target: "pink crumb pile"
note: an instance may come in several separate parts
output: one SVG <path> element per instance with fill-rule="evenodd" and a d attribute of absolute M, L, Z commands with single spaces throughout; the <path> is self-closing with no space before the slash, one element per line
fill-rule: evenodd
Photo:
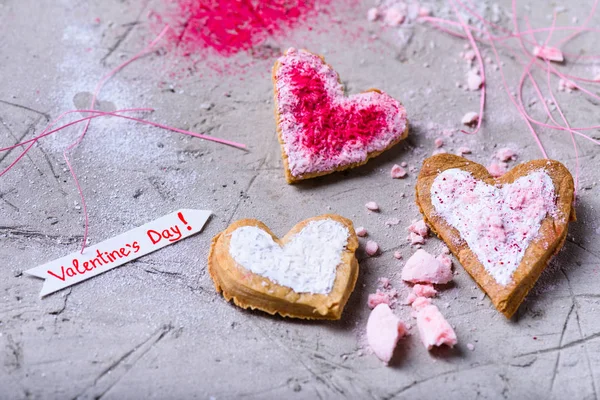
<path fill-rule="evenodd" d="M 425 244 L 425 238 L 428 236 L 429 230 L 424 220 L 415 221 L 407 228 L 409 232 L 408 240 L 411 242 L 411 245 L 421 244 Z"/>
<path fill-rule="evenodd" d="M 405 304 L 409 305 L 413 303 L 417 298 L 430 298 L 436 296 L 438 292 L 432 285 L 428 284 L 421 285 L 423 284 L 414 284 L 412 291 L 405 300 Z"/>
<path fill-rule="evenodd" d="M 387 364 L 392 358 L 395 349 L 399 340 L 407 334 L 407 327 L 393 312 L 387 304 L 380 304 L 373 309 L 370 315 L 367 323 L 366 332 L 367 340 L 370 347 L 378 358 Z"/>
<path fill-rule="evenodd" d="M 378 288 L 375 293 L 369 294 L 367 304 L 368 308 L 374 309 L 377 305 L 382 304 L 387 304 L 391 309 L 395 308 L 399 294 L 398 290 L 392 287 L 390 280 L 383 277 L 379 279 L 379 283 Z"/>
<path fill-rule="evenodd" d="M 457 338 L 453 329 L 435 305 L 431 304 L 430 299 L 419 297 L 411 304 L 416 313 L 417 325 L 421 340 L 424 346 L 429 350 L 442 345 L 446 345 L 452 347 L 457 344 Z"/>
<path fill-rule="evenodd" d="M 419 283 L 445 284 L 451 281 L 453 277 L 450 258 L 446 255 L 441 255 L 436 258 L 425 250 L 418 249 L 407 261 L 402 271 L 401 279 L 408 282 Z"/>

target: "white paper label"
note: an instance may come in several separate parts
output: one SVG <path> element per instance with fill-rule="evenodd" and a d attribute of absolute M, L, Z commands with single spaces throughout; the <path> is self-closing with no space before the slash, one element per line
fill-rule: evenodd
<path fill-rule="evenodd" d="M 45 279 L 40 295 L 42 297 L 72 285 L 88 279 L 186 238 L 201 231 L 212 212 L 205 210 L 184 209 L 172 213 L 93 246 L 87 247 L 82 254 L 77 252 L 23 272 L 26 274 Z"/>

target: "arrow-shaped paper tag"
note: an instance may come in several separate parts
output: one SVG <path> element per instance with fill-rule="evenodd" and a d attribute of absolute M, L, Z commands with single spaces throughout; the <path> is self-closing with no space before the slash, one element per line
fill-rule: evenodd
<path fill-rule="evenodd" d="M 183 209 L 167 215 L 93 246 L 86 248 L 83 254 L 77 252 L 28 270 L 24 271 L 25 274 L 45 279 L 40 295 L 42 297 L 100 274 L 181 240 L 201 231 L 212 212 L 207 210 L 201 210 Z"/>

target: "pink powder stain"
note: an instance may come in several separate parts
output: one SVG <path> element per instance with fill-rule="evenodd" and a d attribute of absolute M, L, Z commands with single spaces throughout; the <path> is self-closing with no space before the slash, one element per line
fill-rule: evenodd
<path fill-rule="evenodd" d="M 153 16 L 163 23 L 169 23 L 173 29 L 169 40 L 185 52 L 192 53 L 209 49 L 224 57 L 229 57 L 242 51 L 250 50 L 260 45 L 270 37 L 280 38 L 307 21 L 312 16 L 316 16 L 318 6 L 325 7 L 330 4 L 332 0 L 307 0 L 299 2 L 291 2 L 287 0 L 252 1 L 230 0 L 178 0 L 168 3 L 173 5 L 169 13 Z"/>

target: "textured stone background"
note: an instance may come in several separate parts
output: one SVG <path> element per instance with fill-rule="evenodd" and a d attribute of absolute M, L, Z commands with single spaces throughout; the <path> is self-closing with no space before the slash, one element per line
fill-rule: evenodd
<path fill-rule="evenodd" d="M 464 80 L 466 65 L 458 56 L 464 43 L 424 26 L 403 28 L 404 38 L 366 22 L 366 9 L 373 4 L 366 0 L 359 10 L 342 11 L 340 25 L 323 32 L 300 31 L 276 46 L 305 46 L 324 55 L 339 72 L 351 94 L 375 86 L 403 101 L 413 124 L 409 140 L 360 168 L 293 186 L 285 185 L 272 113 L 270 70 L 272 60 L 253 60 L 250 66 L 228 77 L 201 68 L 186 75 L 175 57 L 163 51 L 152 54 L 129 66 L 106 86 L 100 96 L 102 108 L 154 106 L 153 120 L 249 144 L 248 152 L 132 123 L 105 119 L 94 122 L 84 141 L 71 155 L 89 206 L 91 243 L 95 243 L 180 208 L 212 209 L 215 214 L 201 234 L 44 299 L 37 298 L 42 282 L 22 275 L 22 271 L 77 250 L 84 230 L 80 201 L 61 152 L 81 131 L 69 130 L 41 141 L 0 183 L 0 398 L 262 398 L 483 398 L 596 398 L 600 377 L 600 321 L 597 308 L 600 297 L 600 241 L 598 148 L 579 140 L 582 166 L 577 222 L 571 225 L 567 244 L 510 322 L 497 312 L 458 263 L 455 284 L 435 300 L 458 333 L 458 347 L 427 353 L 416 334 L 401 342 L 397 362 L 388 368 L 365 350 L 361 335 L 368 316 L 367 295 L 375 290 L 378 277 L 388 275 L 405 296 L 408 292 L 398 278 L 402 263 L 391 256 L 397 249 L 407 258 L 413 251 L 406 241 L 406 226 L 419 214 L 412 197 L 416 171 L 404 180 L 389 179 L 390 166 L 403 160 L 416 167 L 434 150 L 433 140 L 444 129 L 458 128 L 462 114 L 478 108 L 479 94 L 456 89 L 455 82 Z M 143 47 L 154 35 L 146 19 L 147 11 L 161 6 L 158 0 L 59 1 L 5 0 L 0 2 L 0 145 L 9 145 L 42 130 L 48 120 L 73 107 L 85 107 L 99 77 Z M 301 219 L 328 212 L 339 213 L 366 227 L 384 251 L 379 257 L 367 258 L 362 251 L 359 283 L 340 322 L 298 322 L 237 309 L 216 295 L 205 267 L 210 238 L 238 217 L 260 218 L 280 236 Z M 518 148 L 520 161 L 541 157 L 538 149 L 502 88 L 498 72 L 489 71 L 490 96 L 483 130 L 475 136 L 457 135 L 445 146 L 450 152 L 465 144 L 473 149 L 472 160 L 488 164 L 497 146 Z M 598 105 L 577 93 L 557 94 L 574 126 L 598 124 Z M 539 131 L 550 155 L 574 170 L 575 160 L 569 137 L 563 133 Z M 520 12 L 529 16 L 535 26 L 549 26 L 553 5 L 537 0 L 518 5 Z M 559 24 L 570 24 L 574 15 L 581 21 L 589 14 L 590 2 L 564 2 L 568 12 L 560 15 Z M 597 33 L 579 38 L 570 49 L 598 50 Z M 522 70 L 505 55 L 507 76 L 513 88 Z M 593 73 L 593 64 L 566 65 L 581 75 Z M 372 200 L 381 204 L 381 214 L 367 213 L 363 204 Z M 0 168 L 6 167 L 17 154 L 0 154 Z M 441 242 L 433 237 L 424 248 L 437 253 Z M 409 308 L 399 306 L 397 314 L 411 322 Z M 386 227 L 384 222 L 392 217 L 402 220 L 398 226 Z M 371 32 L 382 33 L 379 39 L 367 40 Z M 501 2 L 501 9 L 510 10 L 510 2 Z M 599 27 L 597 15 L 589 25 Z"/>

